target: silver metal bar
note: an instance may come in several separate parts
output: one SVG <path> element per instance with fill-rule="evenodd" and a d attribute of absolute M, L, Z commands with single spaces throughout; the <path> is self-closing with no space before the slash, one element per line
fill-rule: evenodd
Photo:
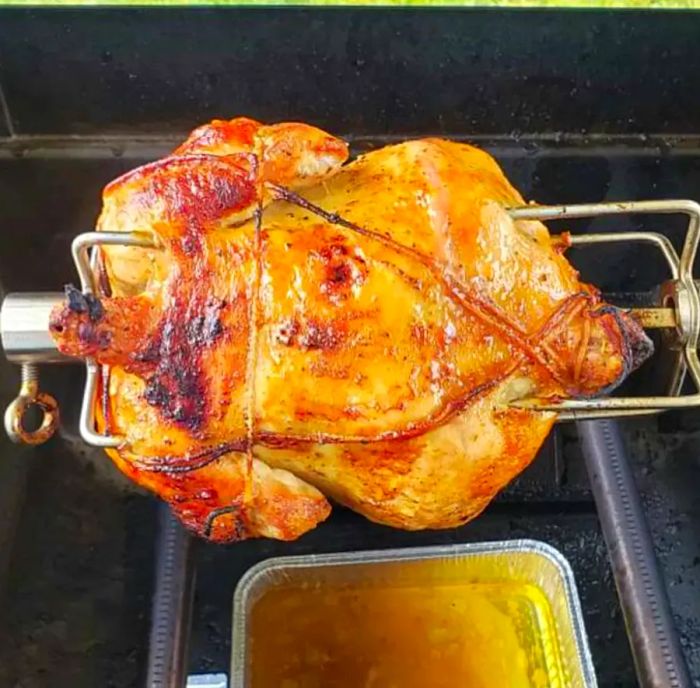
<path fill-rule="evenodd" d="M 64 301 L 64 294 L 60 292 L 25 292 L 7 294 L 0 309 L 0 336 L 5 355 L 10 362 L 18 364 L 60 363 L 75 362 L 79 360 L 63 354 L 59 351 L 49 331 L 49 320 L 52 309 Z"/>
<path fill-rule="evenodd" d="M 151 625 L 146 688 L 185 688 L 187 672 L 190 623 L 196 575 L 196 569 L 192 536 L 184 529 L 167 504 L 161 503 L 159 507 L 159 529 L 157 543 L 157 554 L 151 618 Z"/>
<path fill-rule="evenodd" d="M 102 245 L 115 245 L 148 248 L 159 248 L 154 238 L 146 234 L 131 232 L 87 232 L 76 237 L 72 243 L 72 254 L 84 294 L 96 292 L 95 276 L 91 258 L 88 254 L 90 248 Z M 97 388 L 99 367 L 93 358 L 86 358 L 86 380 L 79 422 L 79 431 L 84 441 L 93 446 L 104 448 L 115 448 L 124 444 L 124 438 L 100 434 L 95 431 L 95 405 L 97 401 Z"/>
<path fill-rule="evenodd" d="M 635 232 L 604 233 L 600 233 L 585 235 L 570 235 L 571 244 L 575 246 L 582 245 L 588 245 L 602 243 L 624 242 L 635 241 L 654 244 L 661 252 L 665 258 L 670 269 L 672 279 L 678 279 L 679 275 L 679 258 L 673 245 L 667 237 L 659 233 L 649 232 Z"/>
<path fill-rule="evenodd" d="M 97 232 L 93 231 L 78 235 L 72 242 L 71 251 L 81 284 L 81 289 L 86 293 L 95 293 L 94 274 L 91 268 L 88 252 L 89 248 L 100 245 L 116 245 L 146 248 L 159 248 L 154 238 L 150 235 L 134 232 Z"/>
<path fill-rule="evenodd" d="M 690 215 L 700 211 L 700 207 L 695 201 L 687 200 L 654 200 L 648 201 L 609 202 L 599 203 L 559 205 L 532 205 L 508 208 L 508 213 L 515 220 L 540 220 L 540 221 L 626 214 L 676 214 L 681 213 Z"/>
<path fill-rule="evenodd" d="M 605 410 L 609 411 L 628 410 L 660 411 L 666 409 L 679 408 L 700 405 L 700 394 L 694 395 L 675 397 L 615 397 L 584 399 L 567 399 L 560 401 L 550 401 L 540 398 L 530 398 L 513 401 L 510 405 L 517 408 L 541 411 L 554 412 L 566 410 L 571 411 L 586 411 Z"/>
<path fill-rule="evenodd" d="M 607 547 L 641 688 L 692 688 L 693 684 L 674 622 L 665 584 L 656 560 L 654 546 L 621 433 L 615 421 L 607 420 L 594 423 L 579 423 L 577 427 L 582 444 L 583 453 L 600 519 L 600 525 Z"/>
<path fill-rule="evenodd" d="M 611 417 L 611 411 L 597 409 L 599 410 L 577 411 L 578 410 L 561 411 L 557 412 L 557 421 L 562 422 L 588 420 L 606 419 Z M 614 411 L 614 417 L 618 418 L 623 417 L 638 417 L 658 414 L 662 410 L 658 409 L 627 409 Z"/>
<path fill-rule="evenodd" d="M 700 390 L 700 362 L 698 358 L 697 350 L 700 337 L 700 297 L 692 272 L 700 238 L 700 205 L 689 202 L 688 210 L 690 218 L 686 240 L 681 254 L 680 265 L 681 274 L 680 280 L 684 287 L 682 296 L 686 299 L 686 303 L 678 303 L 677 308 L 687 310 L 687 323 L 681 323 L 687 333 L 684 352 L 690 374 L 697 389 Z"/>
<path fill-rule="evenodd" d="M 97 386 L 99 371 L 99 366 L 91 359 L 86 359 L 86 379 L 82 405 L 79 420 L 79 431 L 84 441 L 92 446 L 104 448 L 116 448 L 124 443 L 124 439 L 116 436 L 103 435 L 95 431 L 95 405 L 97 401 Z"/>
<path fill-rule="evenodd" d="M 700 204 L 693 201 L 679 201 L 683 208 L 683 212 L 689 216 L 690 220 L 685 242 L 680 261 L 681 276 L 692 279 L 692 271 L 698 247 L 698 242 L 700 238 Z"/>
<path fill-rule="evenodd" d="M 685 354 L 685 358 L 688 365 L 688 369 L 696 387 L 700 388 L 700 362 L 698 358 L 697 350 L 692 349 L 686 344 Z M 688 397 L 679 397 L 683 399 Z"/>

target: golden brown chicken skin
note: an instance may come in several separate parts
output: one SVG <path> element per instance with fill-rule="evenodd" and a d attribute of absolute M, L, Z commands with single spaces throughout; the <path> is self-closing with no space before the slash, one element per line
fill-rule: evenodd
<path fill-rule="evenodd" d="M 294 539 L 328 516 L 327 495 L 378 522 L 409 529 L 454 527 L 472 518 L 533 459 L 555 420 L 554 414 L 514 409 L 508 402 L 531 396 L 555 398 L 597 395 L 610 390 L 652 352 L 649 341 L 632 317 L 601 302 L 597 289 L 582 283 L 562 254 L 566 242 L 552 239 L 540 222 L 513 222 L 504 208 L 524 203 L 491 156 L 471 146 L 438 139 L 412 141 L 371 152 L 347 164 L 347 144 L 311 126 L 291 123 L 268 126 L 240 118 L 202 126 L 168 157 L 134 171 L 107 185 L 98 230 L 147 232 L 159 248 L 104 247 L 101 256 L 103 295 L 87 298 L 74 290 L 52 316 L 51 331 L 63 353 L 93 357 L 109 368 L 97 411 L 100 428 L 125 440 L 110 456 L 128 476 L 165 498 L 185 524 L 200 535 L 221 542 L 255 536 Z"/>

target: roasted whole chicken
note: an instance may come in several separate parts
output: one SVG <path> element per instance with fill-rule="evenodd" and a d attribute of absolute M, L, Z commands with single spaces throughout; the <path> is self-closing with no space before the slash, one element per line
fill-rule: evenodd
<path fill-rule="evenodd" d="M 222 543 L 259 535 L 291 541 L 324 520 L 331 510 L 326 495 L 380 523 L 407 529 L 450 528 L 474 518 L 535 456 L 555 420 L 554 414 L 513 408 L 509 404 L 517 399 L 579 397 L 607 393 L 651 353 L 651 344 L 633 317 L 602 302 L 596 289 L 583 283 L 563 255 L 567 237 L 552 238 L 540 222 L 512 221 L 504 208 L 524 203 L 491 156 L 474 147 L 435 138 L 410 141 L 371 152 L 347 164 L 346 143 L 305 123 L 266 125 L 242 118 L 203 125 L 169 156 L 124 175 L 106 186 L 98 229 L 147 233 L 157 248 L 102 247 L 99 264 L 101 293 L 92 297 L 68 287 L 66 303 L 52 313 L 51 330 L 61 352 L 93 357 L 106 368 L 97 413 L 99 430 L 125 438 L 121 447 L 108 453 L 123 472 L 167 501 L 185 525 L 201 536 Z"/>

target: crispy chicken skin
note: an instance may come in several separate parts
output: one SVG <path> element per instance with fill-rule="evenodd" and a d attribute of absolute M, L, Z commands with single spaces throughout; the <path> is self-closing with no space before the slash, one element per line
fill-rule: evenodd
<path fill-rule="evenodd" d="M 291 123 L 268 126 L 239 117 L 202 126 L 168 157 L 128 173 L 106 186 L 98 230 L 143 232 L 152 236 L 159 248 L 103 247 L 101 257 L 102 295 L 87 298 L 69 287 L 66 303 L 52 314 L 51 331 L 61 351 L 107 363 L 97 416 L 100 429 L 125 438 L 121 447 L 108 453 L 126 475 L 165 498 L 189 529 L 218 543 L 256 536 L 293 540 L 329 515 L 326 495 L 381 523 L 407 529 L 450 528 L 474 518 L 534 457 L 555 420 L 554 415 L 510 408 L 509 401 L 530 396 L 557 398 L 603 394 L 617 384 L 652 351 L 649 341 L 633 318 L 601 301 L 595 288 L 582 283 L 562 254 L 566 241 L 552 239 L 539 222 L 513 222 L 504 208 L 524 202 L 489 154 L 470 146 L 438 139 L 410 141 L 368 153 L 347 164 L 347 144 L 311 126 Z"/>

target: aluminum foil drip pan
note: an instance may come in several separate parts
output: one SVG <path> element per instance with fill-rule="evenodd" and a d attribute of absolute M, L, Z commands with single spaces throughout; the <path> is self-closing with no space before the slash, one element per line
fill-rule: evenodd
<path fill-rule="evenodd" d="M 588 688 L 597 686 L 573 575 L 568 562 L 553 547 L 533 540 L 512 541 L 364 552 L 286 557 L 265 560 L 247 572 L 235 591 L 232 654 L 232 688 L 364 686 L 412 685 L 451 686 L 509 685 L 542 688 Z"/>

